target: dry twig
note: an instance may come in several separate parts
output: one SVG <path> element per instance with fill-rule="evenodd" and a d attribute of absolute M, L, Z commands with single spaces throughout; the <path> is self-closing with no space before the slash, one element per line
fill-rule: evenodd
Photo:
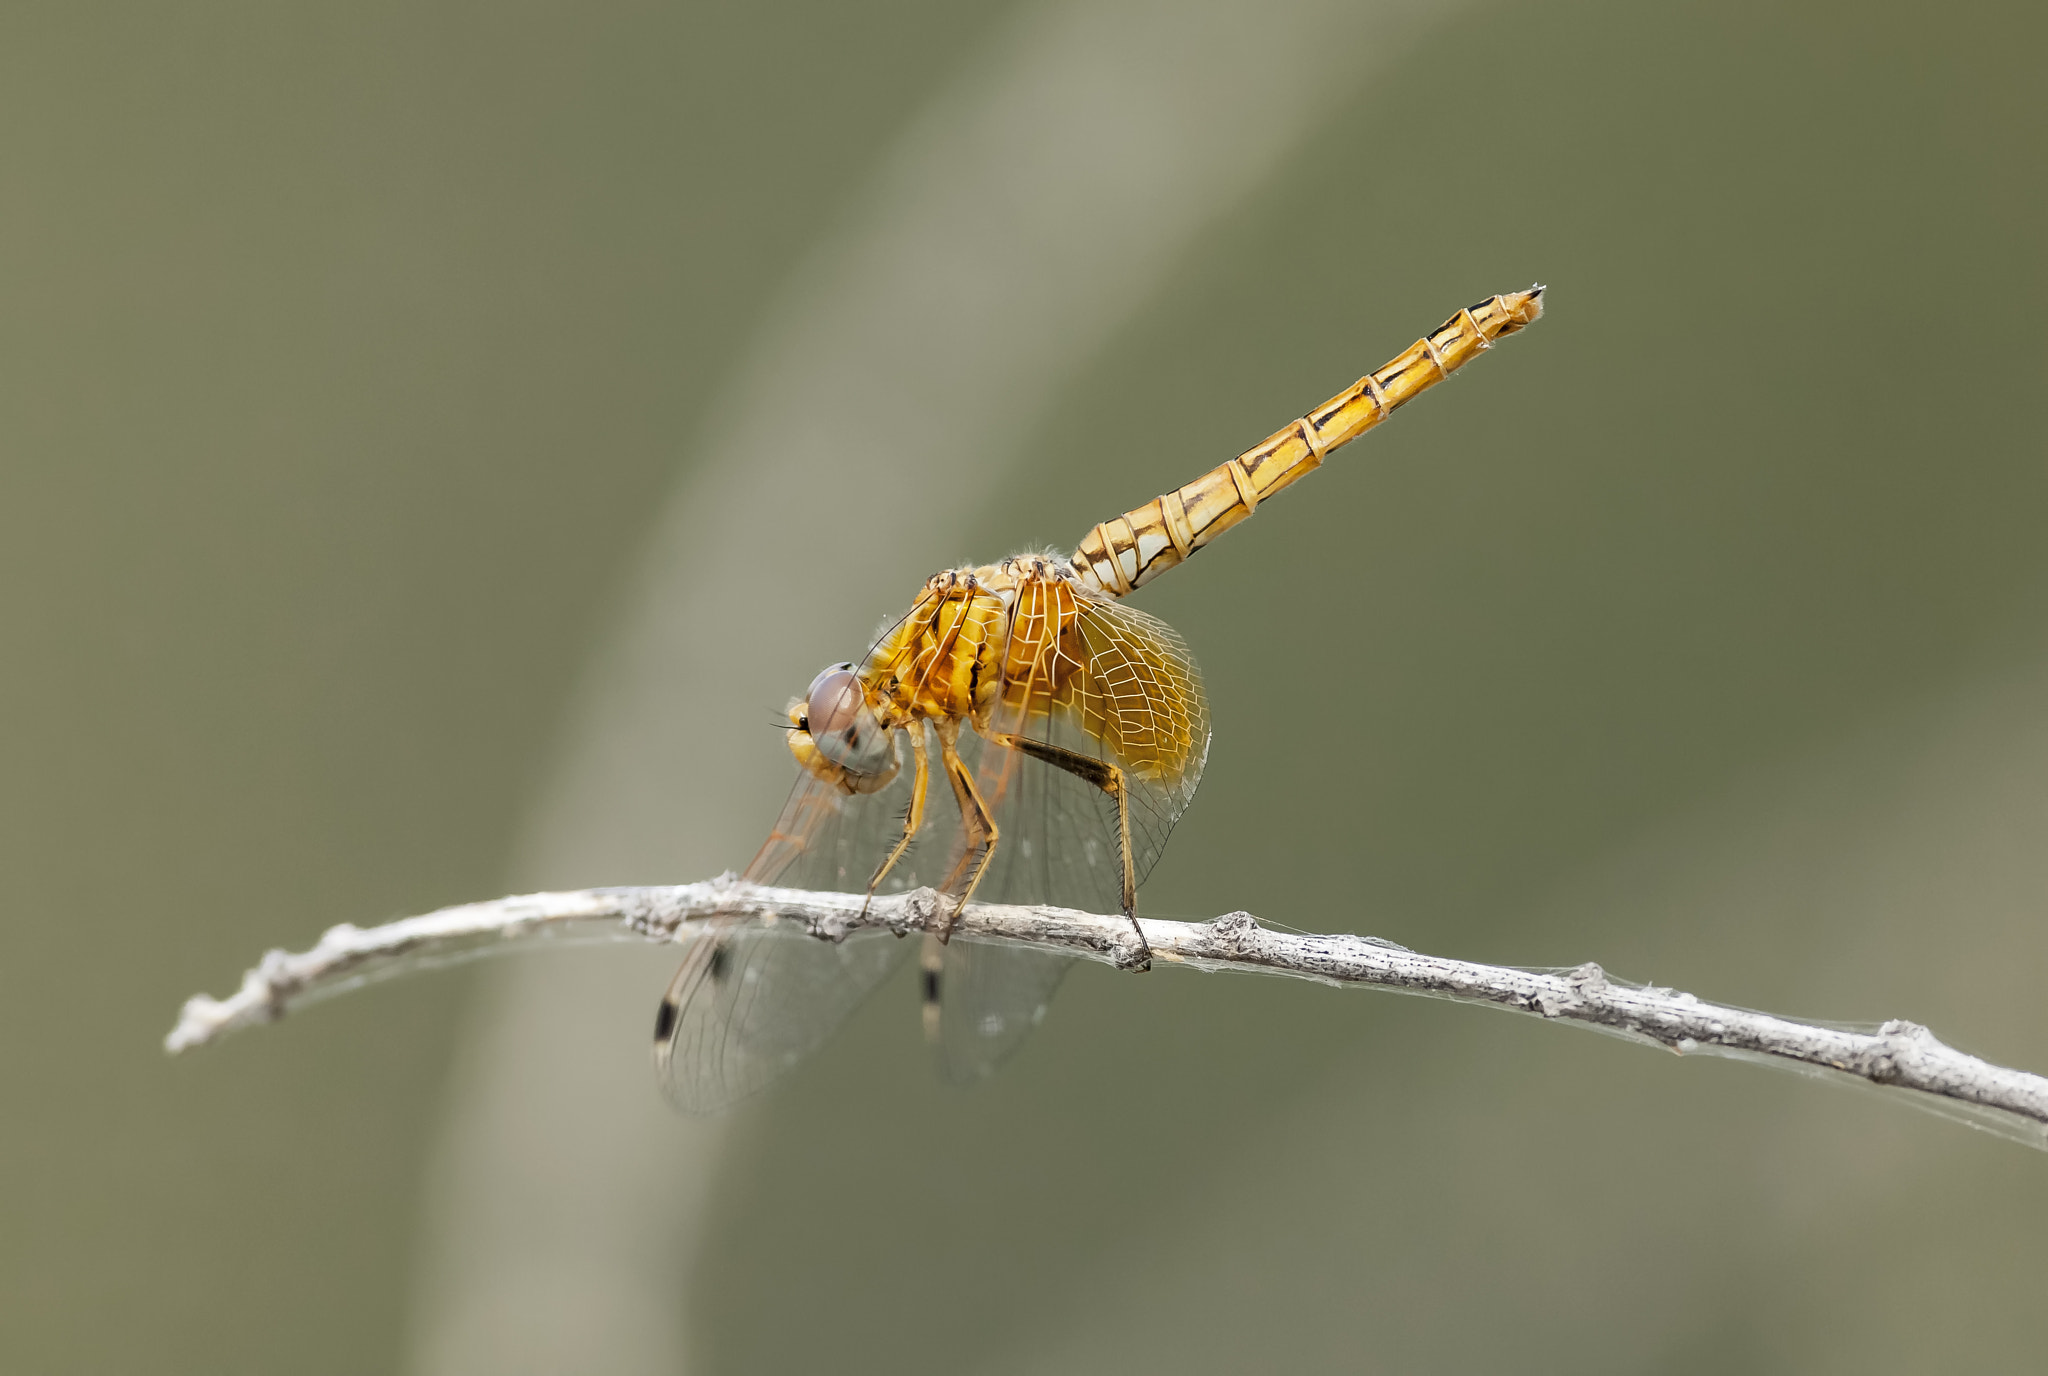
<path fill-rule="evenodd" d="M 1691 994 L 1612 980 L 1594 963 L 1563 971 L 1486 965 L 1421 954 L 1370 937 L 1277 933 L 1239 911 L 1202 924 L 1143 919 L 1144 934 L 1156 959 L 1206 970 L 1248 970 L 1445 998 L 1585 1025 L 1678 1052 L 1749 1059 L 1869 1085 L 2038 1148 L 2048 1148 L 2048 1078 L 1991 1064 L 1946 1046 L 1920 1025 L 1894 1020 L 1868 1030 L 1818 1025 L 1700 1001 Z M 534 941 L 674 940 L 693 922 L 716 914 L 799 922 L 817 939 L 837 940 L 861 926 L 902 933 L 924 930 L 939 912 L 928 888 L 875 900 L 864 916 L 859 895 L 757 887 L 725 876 L 704 883 L 534 894 L 454 907 L 372 928 L 334 927 L 303 954 L 271 950 L 225 1001 L 201 995 L 189 999 L 164 1045 L 175 1054 L 242 1027 L 275 1020 L 303 1004 L 378 979 Z M 1126 966 L 1138 952 L 1127 919 L 1057 908 L 973 904 L 955 929 L 959 937 L 1010 942 Z"/>

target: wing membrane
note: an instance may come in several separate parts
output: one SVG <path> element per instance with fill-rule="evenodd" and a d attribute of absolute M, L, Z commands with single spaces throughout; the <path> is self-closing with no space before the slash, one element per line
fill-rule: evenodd
<path fill-rule="evenodd" d="M 1207 704 L 1198 671 L 1181 637 L 1163 621 L 1114 601 L 1085 602 L 1075 624 L 1084 649 L 1082 672 L 1076 675 L 1064 706 L 1082 735 L 1100 744 L 1101 757 L 1123 768 L 1130 793 L 1133 861 L 1140 884 L 1162 855 L 1168 836 L 1193 797 L 1205 766 L 1210 738 Z"/>
<path fill-rule="evenodd" d="M 979 901 L 1046 904 L 1115 912 L 1120 888 L 1119 864 L 1114 849 L 1114 809 L 1104 794 L 1076 777 L 977 736 L 962 740 L 962 752 L 998 822 L 1000 841 L 975 896 Z M 927 1012 L 928 1024 L 936 1019 L 936 1047 L 942 1076 L 953 1083 L 967 1082 L 988 1075 L 1017 1048 L 1039 1021 L 1073 961 L 1065 956 L 957 936 L 942 951 L 936 995 Z M 940 823 L 959 829 L 949 809 Z M 950 848 L 956 859 L 962 838 L 955 835 Z"/>
<path fill-rule="evenodd" d="M 1047 606 L 1049 595 L 1035 604 L 1020 598 L 1019 618 L 1060 617 L 1065 633 L 1046 637 L 1045 662 L 1018 675 L 1025 682 L 996 715 L 994 730 L 1028 737 L 1119 766 L 1129 798 L 1133 871 L 1142 884 L 1199 784 L 1209 744 L 1209 721 L 1199 673 L 1179 636 L 1163 622 L 1119 603 L 1078 598 L 1070 607 Z M 1114 913 L 1122 906 L 1120 836 L 1113 800 L 1074 774 L 989 741 L 962 742 L 1002 836 L 975 896 L 993 902 L 1044 903 Z M 960 938 L 947 948 L 938 983 L 937 1038 L 942 1070 L 950 1080 L 968 1080 L 990 1073 L 1036 1025 L 1072 960 L 1043 952 Z"/>
<path fill-rule="evenodd" d="M 936 1052 L 942 1077 L 952 1083 L 967 1083 L 987 1076 L 1008 1058 L 1044 1017 L 1052 997 L 1074 962 L 1070 957 L 956 936 L 944 949 L 938 997 L 933 1006 L 937 1022 Z"/>
<path fill-rule="evenodd" d="M 712 917 L 687 929 L 683 963 L 660 1007 L 655 1054 L 666 1096 L 684 1112 L 713 1113 L 758 1091 L 819 1047 L 900 961 L 908 945 L 885 932 L 856 932 L 837 944 L 809 937 L 800 924 Z M 900 820 L 909 792 L 902 783 L 872 795 L 849 796 L 801 771 L 776 826 L 744 877 L 753 882 L 860 893 Z M 917 884 L 916 845 L 883 889 L 893 892 Z"/>

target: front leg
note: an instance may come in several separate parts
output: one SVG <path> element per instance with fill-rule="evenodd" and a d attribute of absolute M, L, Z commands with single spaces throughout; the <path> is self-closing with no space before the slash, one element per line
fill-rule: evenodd
<path fill-rule="evenodd" d="M 908 730 L 914 761 L 912 796 L 907 807 L 901 836 L 895 846 L 881 863 L 868 883 L 862 914 L 866 916 L 867 909 L 878 886 L 896 865 L 923 825 L 928 782 L 928 764 L 924 723 L 913 719 Z"/>

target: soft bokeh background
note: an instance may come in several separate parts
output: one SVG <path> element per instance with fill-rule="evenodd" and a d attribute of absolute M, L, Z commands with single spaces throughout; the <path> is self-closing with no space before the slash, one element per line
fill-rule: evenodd
<path fill-rule="evenodd" d="M 1081 970 L 1010 1070 L 967 1094 L 932 1082 L 907 987 L 886 987 L 823 1058 L 729 1120 L 688 1124 L 660 1108 L 642 1043 L 670 956 L 638 949 L 537 957 L 378 987 L 184 1060 L 157 1047 L 184 995 L 226 989 L 264 946 L 521 886 L 695 878 L 747 858 L 790 774 L 769 716 L 938 566 L 1077 536 L 1272 431 L 1470 299 L 1544 279 L 1550 315 L 1142 597 L 1202 659 L 1218 728 L 1207 781 L 1142 903 L 1160 916 L 1232 910 L 1483 960 L 1606 967 L 1737 1003 L 1835 1019 L 1913 1018 L 1998 1061 L 2048 1068 L 2048 424 L 2043 413 L 2048 15 L 2035 5 L 1409 3 L 789 4 L 9 6 L 0 16 L 0 843 L 9 900 L 0 977 L 0 1367 L 10 1371 L 1358 1371 L 1987 1371 L 2031 1368 L 2048 1257 L 2048 1158 L 1880 1098 L 1435 1004 L 1249 979 Z"/>

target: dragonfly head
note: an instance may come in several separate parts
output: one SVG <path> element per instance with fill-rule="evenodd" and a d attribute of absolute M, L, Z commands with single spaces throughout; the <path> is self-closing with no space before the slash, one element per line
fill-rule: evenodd
<path fill-rule="evenodd" d="M 807 770 L 853 793 L 877 792 L 894 778 L 900 766 L 893 731 L 882 724 L 867 701 L 863 687 L 851 662 L 829 666 L 814 679 L 806 698 L 791 704 L 789 742 L 792 753 Z"/>

